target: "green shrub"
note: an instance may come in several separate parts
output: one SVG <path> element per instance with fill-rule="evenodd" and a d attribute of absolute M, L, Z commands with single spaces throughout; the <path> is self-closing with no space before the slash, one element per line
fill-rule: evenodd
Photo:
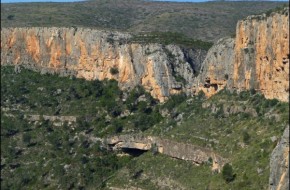
<path fill-rule="evenodd" d="M 198 48 L 202 49 L 207 50 L 214 44 L 212 43 L 194 39 L 186 37 L 186 36 L 180 33 L 172 32 L 150 32 L 150 33 L 134 35 L 132 39 L 130 39 L 131 42 L 144 43 L 158 43 L 166 45 L 171 44 L 176 44 L 184 47 L 191 48 Z"/>
<path fill-rule="evenodd" d="M 13 20 L 15 16 L 13 15 L 8 15 L 7 18 L 9 20 Z"/>
<path fill-rule="evenodd" d="M 245 144 L 249 144 L 250 142 L 250 138 L 251 138 L 247 131 L 243 131 L 243 141 Z"/>
<path fill-rule="evenodd" d="M 158 152 L 158 145 L 157 147 L 156 143 L 152 143 L 154 144 L 151 144 L 151 149 L 150 149 L 153 155 L 156 155 Z"/>
<path fill-rule="evenodd" d="M 186 94 L 182 93 L 178 94 L 176 94 L 171 96 L 168 100 L 163 106 L 163 108 L 166 108 L 171 110 L 172 109 L 181 103 L 186 100 Z"/>
<path fill-rule="evenodd" d="M 213 163 L 213 161 L 212 157 L 209 157 L 208 159 L 208 163 L 211 164 Z"/>
<path fill-rule="evenodd" d="M 24 133 L 22 137 L 23 142 L 27 144 L 29 144 L 30 143 L 32 138 L 30 134 L 28 133 Z"/>
<path fill-rule="evenodd" d="M 252 95 L 256 94 L 256 90 L 253 88 L 250 89 L 250 94 Z"/>
<path fill-rule="evenodd" d="M 186 81 L 182 76 L 178 75 L 174 75 L 176 81 L 179 82 L 180 82 L 185 85 L 186 83 Z"/>
<path fill-rule="evenodd" d="M 228 74 L 224 74 L 226 75 L 224 76 L 227 81 L 229 79 L 229 75 Z"/>
<path fill-rule="evenodd" d="M 222 171 L 222 176 L 224 180 L 228 183 L 234 181 L 235 177 L 235 173 L 234 175 L 232 167 L 229 163 L 227 163 L 223 166 Z"/>
<path fill-rule="evenodd" d="M 243 101 L 247 100 L 248 98 L 249 100 L 250 94 L 248 91 L 243 91 L 239 93 L 239 98 Z"/>
<path fill-rule="evenodd" d="M 198 92 L 197 98 L 200 100 L 204 100 L 206 97 L 205 93 L 201 90 L 201 91 Z"/>
<path fill-rule="evenodd" d="M 110 68 L 110 73 L 113 75 L 115 75 L 119 73 L 118 68 L 114 67 L 112 68 Z"/>
<path fill-rule="evenodd" d="M 123 130 L 123 126 L 122 122 L 121 122 L 118 120 L 113 120 L 112 125 L 114 126 L 114 130 L 116 130 L 113 132 L 117 133 L 121 133 Z"/>

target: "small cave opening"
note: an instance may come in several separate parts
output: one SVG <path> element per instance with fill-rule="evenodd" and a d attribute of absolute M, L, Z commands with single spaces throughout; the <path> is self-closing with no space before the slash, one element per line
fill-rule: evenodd
<path fill-rule="evenodd" d="M 204 87 L 206 88 L 210 88 L 211 84 L 210 83 L 210 79 L 211 78 L 207 77 L 206 76 L 205 81 Z"/>
<path fill-rule="evenodd" d="M 215 90 L 216 92 L 218 89 L 218 85 L 216 84 L 211 84 L 211 85 Z"/>
<path fill-rule="evenodd" d="M 205 88 L 209 88 L 210 86 L 210 84 L 206 83 L 204 85 Z"/>
<path fill-rule="evenodd" d="M 149 150 L 143 150 L 132 148 L 122 148 L 121 151 L 130 155 L 134 157 L 137 157 L 148 151 Z"/>
<path fill-rule="evenodd" d="M 210 83 L 210 78 L 208 77 L 206 77 L 205 81 L 206 83 Z"/>
<path fill-rule="evenodd" d="M 284 65 L 287 64 L 289 61 L 289 57 L 288 59 L 285 57 L 284 56 L 282 62 Z"/>

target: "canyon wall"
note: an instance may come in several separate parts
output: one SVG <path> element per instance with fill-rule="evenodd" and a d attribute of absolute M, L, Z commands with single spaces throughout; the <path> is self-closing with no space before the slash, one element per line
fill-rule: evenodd
<path fill-rule="evenodd" d="M 114 32 L 110 32 L 88 29 L 64 28 L 1 28 L 1 65 L 21 65 L 25 67 L 45 73 L 56 73 L 64 76 L 73 75 L 79 78 L 84 78 L 88 80 L 116 79 L 121 89 L 131 89 L 137 85 L 142 85 L 153 97 L 158 99 L 162 102 L 171 94 L 182 92 L 190 92 L 194 75 L 198 70 L 205 56 L 206 52 L 201 50 L 194 50 L 194 56 L 190 57 L 190 62 L 187 62 L 190 51 L 186 54 L 176 45 L 147 44 L 133 43 L 129 42 L 132 37 L 130 34 Z"/>
<path fill-rule="evenodd" d="M 235 42 L 233 38 L 225 39 L 220 39 L 209 51 L 205 59 L 201 68 L 199 76 L 195 79 L 193 88 L 195 88 L 197 93 L 202 90 L 208 98 L 213 95 L 219 91 L 225 88 L 225 86 L 232 86 L 233 82 L 234 60 L 234 52 Z"/>
<path fill-rule="evenodd" d="M 239 91 L 254 89 L 270 99 L 276 98 L 282 101 L 289 101 L 289 8 L 269 15 L 250 16 L 237 23 L 236 39 L 221 39 L 211 48 L 205 58 L 206 52 L 201 50 L 187 51 L 175 45 L 169 45 L 165 46 L 160 44 L 134 43 L 130 34 L 124 33 L 103 31 L 80 28 L 1 28 L 1 65 L 20 65 L 46 73 L 57 73 L 64 76 L 71 75 L 89 80 L 116 79 L 122 90 L 129 90 L 138 85 L 142 85 L 155 98 L 163 102 L 172 94 L 183 92 L 192 95 L 202 91 L 209 97 L 216 93 L 220 90 L 226 88 Z"/>
<path fill-rule="evenodd" d="M 266 14 L 255 16 L 250 16 L 245 19 L 237 23 L 236 34 L 235 40 L 231 39 L 223 39 L 217 42 L 210 50 L 203 64 L 200 75 L 195 81 L 196 91 L 204 91 L 207 96 L 211 96 L 226 86 L 229 89 L 240 91 L 253 89 L 264 94 L 266 98 L 271 99 L 276 98 L 282 101 L 288 101 L 289 95 L 289 7 L 285 9 L 267 16 Z"/>

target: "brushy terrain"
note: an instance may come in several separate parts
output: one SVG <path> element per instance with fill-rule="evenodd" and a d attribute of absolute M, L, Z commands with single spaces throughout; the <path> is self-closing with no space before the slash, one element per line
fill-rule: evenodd
<path fill-rule="evenodd" d="M 284 129 L 289 122 L 289 104 L 273 100 L 267 100 L 253 89 L 249 91 L 238 93 L 224 90 L 207 100 L 202 93 L 194 97 L 187 97 L 183 94 L 172 96 L 166 103 L 161 104 L 150 96 L 142 87 L 137 87 L 129 92 L 122 92 L 115 80 L 91 81 L 48 74 L 44 75 L 22 68 L 20 72 L 12 66 L 1 67 L 1 189 L 92 189 L 131 188 L 137 187 L 148 190 L 163 189 L 213 189 L 239 189 L 252 190 L 268 188 L 269 168 L 269 157 Z M 28 27 L 32 26 L 85 27 L 132 32 L 133 36 L 132 41 L 140 43 L 159 43 L 166 44 L 173 43 L 188 47 L 207 49 L 220 37 L 234 35 L 236 21 L 249 15 L 264 12 L 268 15 L 274 10 L 279 12 L 282 2 L 224 2 L 192 3 L 172 3 L 131 0 L 96 0 L 87 2 L 67 3 L 37 3 L 1 4 L 1 27 Z M 137 156 L 109 151 L 99 143 L 100 138 L 113 135 L 140 134 L 151 135 L 197 145 L 211 149 L 230 160 L 221 173 L 211 172 L 212 160 L 198 166 L 186 161 L 175 159 L 150 151 Z M 71 120 L 66 120 L 68 115 Z"/>
<path fill-rule="evenodd" d="M 169 32 L 178 33 L 189 38 L 210 42 L 214 42 L 222 37 L 234 35 L 237 21 L 244 18 L 249 15 L 258 14 L 281 6 L 287 2 L 248 2 L 231 2 L 223 1 L 216 2 L 194 3 L 154 2 L 139 0 L 91 0 L 91 1 L 68 3 L 28 3 L 6 4 L 1 4 L 1 27 L 22 27 L 41 26 L 72 27 L 85 27 L 132 32 L 139 35 L 141 34 L 155 32 Z"/>
<path fill-rule="evenodd" d="M 17 75 L 12 67 L 1 67 L 1 189 L 60 189 L 89 188 L 98 189 L 103 187 L 108 177 L 129 161 L 131 157 L 117 157 L 115 153 L 104 150 L 97 141 L 95 137 L 102 137 L 108 135 L 121 133 L 123 131 L 143 131 L 161 120 L 161 116 L 155 107 L 156 101 L 139 87 L 127 95 L 127 100 L 123 102 L 121 98 L 123 94 L 118 88 L 116 81 L 87 81 L 79 79 L 61 78 L 55 75 L 44 75 L 24 69 Z M 45 119 L 45 116 L 71 116 L 77 118 L 76 122 L 57 120 L 53 122 Z M 131 111 L 132 115 L 121 116 L 123 110 Z M 40 115 L 39 120 L 29 120 L 32 115 Z M 142 95 L 144 101 L 135 103 L 136 98 Z"/>
<path fill-rule="evenodd" d="M 267 189 L 269 174 L 269 157 L 284 129 L 289 122 L 289 108 L 287 103 L 283 103 L 276 100 L 267 100 L 254 90 L 238 93 L 225 90 L 206 100 L 202 93 L 194 97 L 187 97 L 183 94 L 172 96 L 165 104 L 160 104 L 155 100 L 140 87 L 135 88 L 130 92 L 123 92 L 119 90 L 116 81 L 87 81 L 80 79 L 56 76 L 48 74 L 44 75 L 22 68 L 20 73 L 14 71 L 13 67 L 1 67 L 1 189 L 108 189 L 112 187 L 138 187 L 145 189 Z M 185 161 L 175 159 L 148 151 L 138 156 L 123 155 L 118 152 L 107 151 L 97 140 L 111 134 L 130 134 L 141 133 L 198 145 L 212 149 L 229 160 L 230 169 L 222 173 L 213 173 L 210 166 L 212 161 L 197 166 Z M 46 120 L 45 116 L 74 116 L 77 121 Z M 32 120 L 31 115 L 40 115 L 38 119 Z"/>

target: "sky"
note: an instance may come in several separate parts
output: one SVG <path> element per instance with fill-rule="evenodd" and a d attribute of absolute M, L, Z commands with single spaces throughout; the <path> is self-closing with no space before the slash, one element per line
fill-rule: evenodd
<path fill-rule="evenodd" d="M 9 3 L 26 2 L 72 2 L 83 1 L 81 0 L 1 0 L 1 3 Z M 163 1 L 180 2 L 202 2 L 211 1 L 209 0 L 152 0 L 155 1 Z M 269 0 L 272 1 L 283 1 L 287 2 L 289 0 Z M 233 0 L 231 1 L 236 1 L 234 0 Z"/>
<path fill-rule="evenodd" d="M 74 2 L 83 1 L 81 0 L 1 0 L 1 3 L 12 3 L 27 2 Z"/>
<path fill-rule="evenodd" d="M 163 1 L 178 2 L 200 2 L 215 1 L 213 0 L 152 0 L 155 1 Z M 260 0 L 263 1 L 281 1 L 286 2 L 290 0 Z M 230 1 L 243 1 L 241 0 L 227 0 Z M 250 0 L 243 0 L 246 1 L 252 1 Z M 259 0 L 255 0 L 257 1 Z"/>

